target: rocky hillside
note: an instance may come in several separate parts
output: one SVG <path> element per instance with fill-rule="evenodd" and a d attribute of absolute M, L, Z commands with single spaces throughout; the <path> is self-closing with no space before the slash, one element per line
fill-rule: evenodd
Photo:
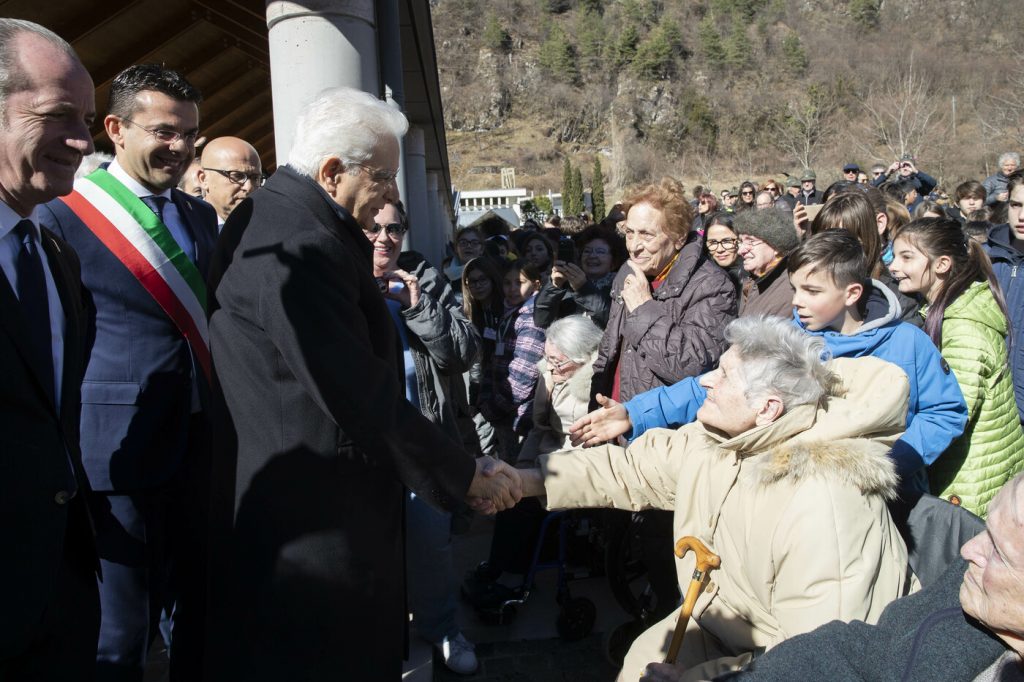
<path fill-rule="evenodd" d="M 564 157 L 583 168 L 586 183 L 594 155 L 601 154 L 611 197 L 625 184 L 666 173 L 721 188 L 749 177 L 759 181 L 811 166 L 827 183 L 845 162 L 889 162 L 905 152 L 916 154 L 919 166 L 951 188 L 962 179 L 991 172 L 1000 151 L 1024 149 L 1024 61 L 1019 48 L 1024 19 L 1018 0 L 431 0 L 454 183 L 464 190 L 498 186 L 500 167 L 515 167 L 518 184 L 540 192 L 560 189 Z"/>

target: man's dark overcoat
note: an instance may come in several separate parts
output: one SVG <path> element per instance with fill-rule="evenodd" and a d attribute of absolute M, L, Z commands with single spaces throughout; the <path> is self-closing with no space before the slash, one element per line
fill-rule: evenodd
<path fill-rule="evenodd" d="M 284 166 L 230 216 L 222 234 L 211 282 L 211 343 L 222 413 L 214 418 L 217 447 L 213 493 L 215 509 L 212 597 L 213 680 L 399 680 L 405 633 L 403 532 L 403 485 L 440 507 L 450 507 L 465 495 L 474 472 L 473 459 L 406 400 L 398 372 L 400 354 L 395 326 L 372 274 L 371 247 L 355 220 L 311 180 Z"/>

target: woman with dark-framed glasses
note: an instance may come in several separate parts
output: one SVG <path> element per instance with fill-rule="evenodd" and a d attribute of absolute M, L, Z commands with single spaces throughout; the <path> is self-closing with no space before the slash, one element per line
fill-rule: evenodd
<path fill-rule="evenodd" d="M 725 270 L 734 285 L 738 298 L 740 293 L 745 274 L 741 260 L 738 256 L 739 236 L 736 232 L 733 225 L 734 214 L 722 211 L 710 216 L 704 235 L 704 244 L 708 254 L 712 260 Z"/>

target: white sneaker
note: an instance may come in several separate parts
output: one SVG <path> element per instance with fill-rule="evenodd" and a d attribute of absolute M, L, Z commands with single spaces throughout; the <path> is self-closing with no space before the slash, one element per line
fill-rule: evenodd
<path fill-rule="evenodd" d="M 474 645 L 467 640 L 461 632 L 452 637 L 446 637 L 434 645 L 442 655 L 446 667 L 455 673 L 468 675 L 476 672 L 479 667 L 479 663 L 474 650 Z"/>

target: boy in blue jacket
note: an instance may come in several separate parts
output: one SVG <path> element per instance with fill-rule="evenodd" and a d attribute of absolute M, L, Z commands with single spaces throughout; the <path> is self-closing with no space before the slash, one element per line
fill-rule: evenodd
<path fill-rule="evenodd" d="M 881 283 L 867 277 L 870 271 L 861 244 L 846 230 L 829 230 L 807 239 L 789 258 L 788 267 L 794 291 L 794 322 L 807 332 L 822 337 L 833 357 L 874 356 L 896 364 L 906 373 L 911 384 L 906 431 L 890 451 L 901 477 L 903 492 L 928 492 L 926 467 L 937 459 L 966 426 L 967 408 L 958 383 L 933 343 L 920 329 L 900 321 L 900 307 L 894 294 Z M 588 446 L 623 436 L 633 440 L 649 429 L 661 427 L 674 428 L 692 421 L 707 395 L 696 376 L 669 386 L 649 390 L 622 405 L 601 395 L 596 396 L 602 407 L 577 421 L 570 429 L 574 444 Z"/>

